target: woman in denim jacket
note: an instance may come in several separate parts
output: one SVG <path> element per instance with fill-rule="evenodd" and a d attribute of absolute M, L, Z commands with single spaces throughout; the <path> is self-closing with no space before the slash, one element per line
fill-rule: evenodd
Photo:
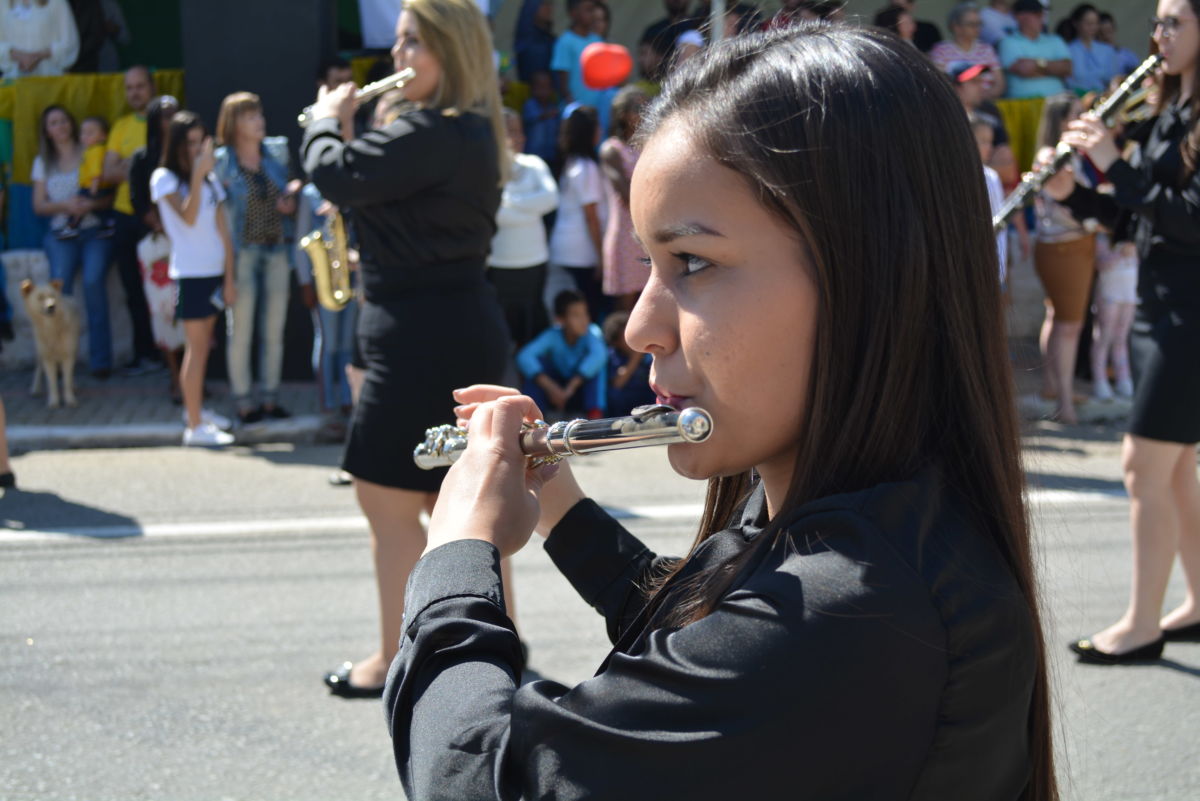
<path fill-rule="evenodd" d="M 282 368 L 284 334 L 290 282 L 290 270 L 287 243 L 293 236 L 292 216 L 296 209 L 295 189 L 288 181 L 288 154 L 286 137 L 265 138 L 265 122 L 259 97 L 245 91 L 226 96 L 220 109 L 217 128 L 220 147 L 216 152 L 215 174 L 228 195 L 227 209 L 236 256 L 237 300 L 227 311 L 227 358 L 230 383 L 239 421 L 244 424 L 289 417 L 289 413 L 276 403 Z M 259 326 L 260 354 L 260 406 L 253 403 L 250 352 L 256 318 Z M 258 308 L 258 292 L 264 292 L 263 303 Z"/>

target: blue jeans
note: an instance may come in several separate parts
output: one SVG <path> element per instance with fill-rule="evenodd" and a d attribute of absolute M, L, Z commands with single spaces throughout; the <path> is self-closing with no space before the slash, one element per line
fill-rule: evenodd
<path fill-rule="evenodd" d="M 606 402 L 606 374 L 602 369 L 598 374 L 585 381 L 566 403 L 565 411 L 581 411 L 586 413 L 595 410 L 603 412 Z M 526 377 L 523 383 L 522 392 L 534 400 L 542 411 L 548 413 L 553 410 L 544 390 L 536 384 L 532 377 Z M 563 387 L 570 380 L 571 376 L 563 376 L 552 365 L 548 357 L 541 359 L 542 372 Z"/>
<path fill-rule="evenodd" d="M 329 412 L 352 404 L 350 388 L 345 373 L 346 366 L 350 364 L 353 357 L 359 303 L 352 301 L 349 305 L 340 311 L 332 311 L 318 304 L 315 311 L 317 321 L 313 353 L 313 370 L 321 379 L 323 406 Z"/>
<path fill-rule="evenodd" d="M 60 241 L 52 231 L 47 233 L 44 240 L 44 248 L 49 262 L 51 278 L 63 281 L 63 294 L 72 295 L 76 277 L 82 267 L 83 290 L 89 349 L 89 366 L 92 371 L 112 369 L 112 342 L 106 281 L 111 260 L 112 239 L 97 238 L 98 228 L 80 229 L 78 237 Z"/>
<path fill-rule="evenodd" d="M 251 347 L 256 326 L 259 338 L 259 373 L 262 392 L 259 400 L 266 405 L 275 403 L 282 372 L 284 333 L 290 286 L 290 267 L 285 246 L 242 245 L 236 255 L 236 303 L 226 309 L 227 335 L 227 362 L 232 394 L 239 411 L 252 409 Z M 260 305 L 258 301 L 260 289 L 264 296 Z"/>

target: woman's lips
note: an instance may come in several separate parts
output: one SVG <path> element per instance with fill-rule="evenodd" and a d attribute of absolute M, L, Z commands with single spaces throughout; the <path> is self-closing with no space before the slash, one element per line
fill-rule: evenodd
<path fill-rule="evenodd" d="M 660 405 L 667 405 L 677 410 L 681 410 L 686 407 L 690 400 L 688 397 L 672 395 L 662 395 L 656 393 L 656 403 Z"/>

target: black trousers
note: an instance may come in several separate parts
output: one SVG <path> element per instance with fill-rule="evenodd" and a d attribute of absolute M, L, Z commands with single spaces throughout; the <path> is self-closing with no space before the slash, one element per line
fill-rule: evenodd
<path fill-rule="evenodd" d="M 159 354 L 153 335 L 137 257 L 137 245 L 146 232 L 142 223 L 133 216 L 119 212 L 114 212 L 116 227 L 114 239 L 114 256 L 125 296 L 132 327 L 134 357 L 157 359 Z"/>
<path fill-rule="evenodd" d="M 548 266 L 544 263 L 532 267 L 512 269 L 508 268 L 489 268 L 486 274 L 488 279 L 496 289 L 498 298 L 514 345 L 519 349 L 550 325 L 543 300 Z"/>

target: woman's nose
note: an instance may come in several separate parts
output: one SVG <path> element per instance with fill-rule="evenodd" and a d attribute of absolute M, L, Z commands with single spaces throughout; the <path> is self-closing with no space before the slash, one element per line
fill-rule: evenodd
<path fill-rule="evenodd" d="M 674 350 L 678 343 L 677 310 L 673 295 L 657 277 L 653 270 L 630 315 L 625 331 L 626 343 L 635 350 L 659 356 Z"/>

